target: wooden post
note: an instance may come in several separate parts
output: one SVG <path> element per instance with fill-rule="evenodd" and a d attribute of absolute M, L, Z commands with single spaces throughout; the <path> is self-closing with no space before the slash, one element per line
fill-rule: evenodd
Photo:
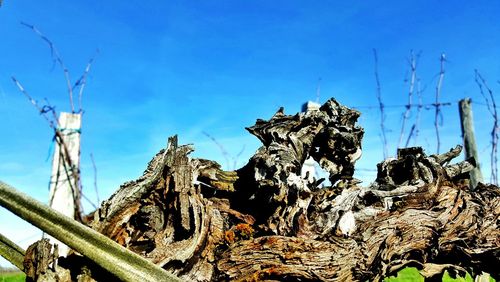
<path fill-rule="evenodd" d="M 80 141 L 81 118 L 81 114 L 77 114 L 61 112 L 59 119 L 59 125 L 56 139 L 59 138 L 63 142 L 55 142 L 56 146 L 53 159 L 52 168 L 52 172 L 50 181 L 49 206 L 53 209 L 73 219 L 79 215 L 79 201 L 80 197 L 79 184 Z M 60 255 L 66 255 L 69 250 L 67 246 L 63 245 L 58 241 Z"/>
<path fill-rule="evenodd" d="M 315 178 L 317 176 L 316 171 L 316 162 L 310 155 L 305 161 L 303 164 L 301 171 L 301 176 L 307 180 L 307 181 L 312 182 Z M 310 101 L 307 102 L 302 105 L 302 112 L 305 113 L 313 111 L 319 111 L 319 109 L 321 105 L 318 103 Z"/>
<path fill-rule="evenodd" d="M 472 157 L 475 159 L 476 164 L 476 168 L 470 172 L 470 177 L 471 181 L 470 184 L 472 189 L 475 189 L 478 183 L 483 181 L 477 149 L 474 132 L 473 120 L 473 116 L 471 106 L 471 98 L 466 98 L 459 101 L 459 108 L 461 123 L 462 134 L 465 151 L 465 159 Z"/>

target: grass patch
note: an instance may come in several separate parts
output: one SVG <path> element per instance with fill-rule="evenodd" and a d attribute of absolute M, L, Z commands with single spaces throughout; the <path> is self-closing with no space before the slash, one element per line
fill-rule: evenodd
<path fill-rule="evenodd" d="M 425 278 L 420 274 L 417 268 L 413 267 L 407 267 L 398 272 L 396 276 L 387 277 L 382 281 L 387 282 L 424 282 Z M 442 282 L 475 282 L 471 275 L 468 272 L 465 277 L 456 276 L 456 278 L 452 278 L 446 270 L 442 277 Z M 490 277 L 490 282 L 495 282 L 495 280 Z"/>
<path fill-rule="evenodd" d="M 474 282 L 474 280 L 468 272 L 465 277 L 463 277 L 457 276 L 456 278 L 452 278 L 449 274 L 448 271 L 444 271 L 446 272 L 443 275 L 443 281 L 448 282 Z"/>
<path fill-rule="evenodd" d="M 26 278 L 25 274 L 21 272 L 3 272 L 5 273 L 0 273 L 0 282 L 24 282 Z"/>
<path fill-rule="evenodd" d="M 384 279 L 384 282 L 423 282 L 425 281 L 424 277 L 420 274 L 417 268 L 413 267 L 407 267 L 399 271 L 395 277 L 394 276 L 388 277 Z"/>

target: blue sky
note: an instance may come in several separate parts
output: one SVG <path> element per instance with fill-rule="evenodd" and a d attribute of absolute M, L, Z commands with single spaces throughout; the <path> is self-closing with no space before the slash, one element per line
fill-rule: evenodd
<path fill-rule="evenodd" d="M 52 138 L 50 129 L 9 78 L 14 75 L 32 96 L 40 100 L 46 98 L 61 111 L 70 110 L 63 74 L 59 67 L 53 65 L 48 47 L 31 31 L 21 25 L 21 21 L 33 24 L 53 41 L 75 80 L 83 71 L 89 58 L 99 49 L 88 80 L 83 99 L 82 169 L 84 193 L 94 200 L 92 164 L 89 155 L 94 155 L 98 171 L 98 183 L 101 198 L 108 198 L 123 182 L 139 177 L 152 156 L 165 145 L 168 136 L 178 133 L 181 143 L 195 143 L 195 156 L 217 160 L 222 164 L 226 163 L 219 149 L 203 132 L 209 132 L 233 157 L 244 147 L 239 166 L 259 147 L 259 141 L 245 131 L 244 127 L 253 125 L 257 118 L 269 118 L 282 105 L 290 115 L 298 111 L 304 101 L 315 100 L 320 77 L 320 103 L 332 97 L 351 107 L 376 105 L 372 48 L 377 48 L 379 56 L 379 72 L 384 102 L 389 105 L 404 105 L 407 101 L 408 85 L 405 81 L 410 50 L 421 53 L 418 72 L 425 90 L 423 96 L 424 103 L 433 103 L 441 52 L 447 53 L 446 71 L 440 99 L 454 103 L 443 109 L 442 151 L 461 142 L 456 101 L 464 97 L 483 102 L 474 79 L 474 69 L 479 69 L 497 95 L 500 91 L 500 44 L 500 1 L 243 1 L 46 1 L 4 0 L 0 12 L 0 179 L 46 203 L 48 195 L 47 185 L 52 163 L 46 160 Z M 374 179 L 375 164 L 383 159 L 379 134 L 379 111 L 375 108 L 359 108 L 362 113 L 360 123 L 366 130 L 358 176 L 368 182 Z M 489 163 L 489 133 L 493 122 L 484 106 L 474 104 L 474 114 L 483 167 L 487 168 Z M 35 241 L 28 238 L 37 232 L 5 210 L 0 209 L 0 232 L 25 244 Z M 432 110 L 422 112 L 421 136 L 417 142 L 432 154 L 436 147 Z M 386 108 L 390 153 L 394 154 L 404 108 Z"/>

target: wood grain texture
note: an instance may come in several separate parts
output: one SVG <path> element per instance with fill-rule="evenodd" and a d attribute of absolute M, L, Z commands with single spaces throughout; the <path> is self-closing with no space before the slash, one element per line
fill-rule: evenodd
<path fill-rule="evenodd" d="M 498 186 L 480 185 L 472 192 L 468 187 L 468 176 L 475 164 L 469 161 L 449 164 L 461 152 L 460 146 L 440 155 L 427 156 L 421 148 L 407 148 L 399 151 L 397 158 L 385 160 L 378 165 L 377 180 L 365 188 L 353 177 L 355 161 L 361 156 L 363 129 L 355 124 L 360 114 L 330 99 L 316 111 L 287 116 L 281 108 L 269 121 L 259 120 L 247 130 L 264 143 L 244 167 L 236 171 L 223 171 L 216 162 L 190 158 L 191 146 L 178 146 L 176 137 L 170 137 L 168 146 L 154 157 L 141 178 L 125 184 L 95 212 L 88 225 L 129 249 L 188 281 L 258 281 L 262 280 L 291 281 L 377 281 L 408 265 L 417 266 L 427 278 L 445 271 L 487 271 L 498 279 L 500 240 L 499 221 L 500 207 Z M 332 186 L 320 187 L 321 179 L 301 177 L 301 166 L 311 156 L 329 175 Z"/>

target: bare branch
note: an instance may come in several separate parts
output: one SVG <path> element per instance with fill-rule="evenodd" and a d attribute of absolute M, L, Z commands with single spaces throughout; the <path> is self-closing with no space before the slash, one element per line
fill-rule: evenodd
<path fill-rule="evenodd" d="M 423 107 L 422 94 L 421 87 L 421 83 L 420 79 L 417 79 L 417 90 L 418 104 L 416 117 L 414 125 L 415 127 L 415 135 L 414 140 L 415 144 L 417 143 L 420 131 L 420 126 L 421 112 Z"/>
<path fill-rule="evenodd" d="M 71 83 L 69 71 L 65 65 L 58 51 L 52 41 L 33 25 L 22 22 L 21 23 L 22 25 L 30 29 L 34 32 L 44 41 L 48 44 L 50 49 L 53 62 L 57 62 L 63 70 L 67 86 L 67 88 L 69 96 L 72 113 L 75 113 L 73 99 L 73 92 L 72 83 Z"/>
<path fill-rule="evenodd" d="M 227 168 L 225 169 L 230 170 L 235 170 L 240 156 L 241 156 L 244 151 L 246 146 L 244 144 L 242 147 L 240 151 L 234 156 L 228 153 L 224 146 L 220 143 L 212 136 L 210 134 L 206 132 L 202 132 L 202 133 L 213 141 L 219 148 L 219 149 L 223 156 L 226 162 Z M 231 165 L 231 160 L 232 162 L 232 168 Z"/>
<path fill-rule="evenodd" d="M 416 132 L 417 128 L 416 129 L 416 124 L 413 124 L 410 130 L 410 132 L 405 143 L 405 147 L 408 147 L 410 141 L 413 136 L 417 134 Z"/>
<path fill-rule="evenodd" d="M 493 128 L 490 134 L 491 136 L 491 151 L 490 155 L 491 175 L 490 180 L 493 184 L 498 185 L 498 166 L 497 168 L 498 160 L 498 150 L 499 132 L 500 130 L 499 125 L 497 108 L 496 103 L 493 92 L 489 86 L 488 86 L 486 81 L 479 72 L 478 70 L 475 70 L 475 81 L 479 88 L 481 94 L 485 100 L 487 108 L 494 120 Z M 485 90 L 487 91 L 488 95 L 486 95 Z"/>
<path fill-rule="evenodd" d="M 92 162 L 94 173 L 94 185 L 97 201 L 98 206 L 100 204 L 100 200 L 98 191 L 97 180 L 97 170 L 94 158 L 92 153 L 91 152 L 90 157 Z"/>
<path fill-rule="evenodd" d="M 233 169 L 236 169 L 237 167 L 237 163 L 239 159 L 243 153 L 246 147 L 246 145 L 243 145 L 240 151 L 233 157 L 232 156 L 233 162 Z"/>
<path fill-rule="evenodd" d="M 56 122 L 55 123 L 59 128 L 59 121 L 57 116 L 56 107 L 51 105 L 47 98 L 44 98 L 45 104 L 42 108 L 42 112 L 46 113 L 50 113 L 52 115 L 52 119 Z"/>
<path fill-rule="evenodd" d="M 487 108 L 489 112 L 493 115 L 495 114 L 495 110 L 496 106 L 494 99 L 492 90 L 491 90 L 487 84 L 485 79 L 482 76 L 476 68 L 475 73 L 475 80 L 480 90 L 480 92 L 484 99 L 485 99 Z M 485 88 L 490 98 L 484 93 L 484 89 L 482 88 Z"/>
<path fill-rule="evenodd" d="M 18 80 L 13 76 L 11 78 L 17 87 L 20 91 L 30 102 L 44 118 L 48 123 L 51 128 L 55 130 L 58 122 L 56 118 L 52 117 L 52 118 L 47 114 L 51 112 L 54 117 L 55 115 L 55 107 L 50 106 L 50 105 L 46 99 L 47 105 L 40 106 L 36 100 L 29 95 L 29 94 Z"/>
<path fill-rule="evenodd" d="M 82 193 L 81 195 L 83 199 L 84 199 L 92 206 L 94 210 L 97 210 L 98 208 L 98 206 L 92 202 L 89 198 L 85 196 L 86 195 Z"/>
<path fill-rule="evenodd" d="M 432 108 L 435 108 L 436 104 L 437 103 L 428 103 L 422 104 L 424 103 L 420 104 L 413 104 L 410 106 L 414 107 L 419 106 L 423 109 L 428 110 Z M 354 109 L 372 109 L 379 108 L 379 105 L 373 106 L 361 105 L 363 106 L 353 106 Z M 385 105 L 384 103 L 384 109 L 387 108 L 404 108 L 408 105 L 407 104 L 403 105 L 394 104 L 390 105 Z M 458 101 L 454 101 L 452 102 L 440 102 L 439 104 L 441 107 L 446 106 L 450 106 L 456 103 L 458 103 Z M 475 102 L 475 103 L 480 104 L 482 103 L 479 103 Z M 485 105 L 487 104 L 483 104 L 481 105 Z"/>
<path fill-rule="evenodd" d="M 401 123 L 401 131 L 399 135 L 398 148 L 402 147 L 401 146 L 401 143 L 403 140 L 405 130 L 406 122 L 410 117 L 411 110 L 412 104 L 413 90 L 415 87 L 415 82 L 417 74 L 417 63 L 415 59 L 415 55 L 413 54 L 413 50 L 411 50 L 410 53 L 410 57 L 408 60 L 408 62 L 410 66 L 410 88 L 408 92 L 408 104 L 406 104 L 406 109 L 404 113 L 403 114 L 403 119 Z"/>
<path fill-rule="evenodd" d="M 227 169 L 230 169 L 230 165 L 229 154 L 225 149 L 223 145 L 218 142 L 215 138 L 208 133 L 206 132 L 202 132 L 205 136 L 212 140 L 219 148 L 225 160 L 227 165 Z"/>
<path fill-rule="evenodd" d="M 90 70 L 95 58 L 99 52 L 99 50 L 96 50 L 96 52 L 94 56 L 90 58 L 90 59 L 83 73 L 79 79 L 77 80 L 73 86 L 73 89 L 79 87 L 78 102 L 79 100 L 79 110 L 80 114 L 83 110 L 82 109 L 82 97 L 84 89 L 86 85 L 86 80 Z"/>
<path fill-rule="evenodd" d="M 385 114 L 384 107 L 385 107 L 382 101 L 381 91 L 381 87 L 379 78 L 378 69 L 378 59 L 377 50 L 374 48 L 373 50 L 375 70 L 374 71 L 376 83 L 376 94 L 379 106 L 380 114 L 380 126 L 382 139 L 383 149 L 383 156 L 385 160 L 388 156 L 387 141 L 386 133 L 386 129 L 384 124 L 386 116 Z"/>
<path fill-rule="evenodd" d="M 66 180 L 70 182 L 70 186 L 74 194 L 74 200 L 77 212 L 75 214 L 78 220 L 81 218 L 80 207 L 80 200 L 78 195 L 81 193 L 80 172 L 69 157 L 69 151 L 66 144 L 63 139 L 59 127 L 56 110 L 55 107 L 51 106 L 47 99 L 45 99 L 47 105 L 40 106 L 37 101 L 30 96 L 18 80 L 14 77 L 11 78 L 21 92 L 27 97 L 30 102 L 38 111 L 42 115 L 49 125 L 54 131 L 54 139 L 61 148 L 60 157 L 66 173 Z M 70 179 L 72 175 L 75 176 L 75 182 L 71 183 Z M 59 182 L 59 173 L 56 177 L 56 182 Z M 51 198 L 49 202 L 53 202 Z"/>
<path fill-rule="evenodd" d="M 440 108 L 442 104 L 439 103 L 439 99 L 441 94 L 442 83 L 444 78 L 445 71 L 444 66 L 444 64 L 446 61 L 445 53 L 442 53 L 440 57 L 440 67 L 439 78 L 436 86 L 435 93 L 436 100 L 435 101 L 435 117 L 434 124 L 436 133 L 437 143 L 437 148 L 436 153 L 439 154 L 441 142 L 440 139 L 439 127 L 440 123 L 439 121 L 441 117 L 441 124 L 442 122 L 442 117 L 441 108 Z"/>
<path fill-rule="evenodd" d="M 406 109 L 403 115 L 402 123 L 398 145 L 398 149 L 401 145 L 404 135 L 406 123 L 410 116 L 411 112 L 412 104 L 412 100 L 415 84 L 416 79 L 416 75 L 417 61 L 413 52 L 413 50 L 410 51 L 410 56 L 408 60 L 408 61 L 410 68 L 410 78 L 408 96 L 408 104 L 406 105 Z M 413 126 L 412 129 L 413 131 Z"/>
<path fill-rule="evenodd" d="M 64 169 L 65 169 L 66 179 L 69 183 L 74 195 L 75 211 L 76 219 L 81 220 L 81 212 L 80 197 L 81 191 L 80 172 L 76 166 L 73 163 L 70 157 L 68 148 L 62 136 L 57 117 L 55 107 L 51 106 L 47 99 L 45 99 L 47 105 L 40 106 L 36 100 L 32 98 L 18 80 L 14 77 L 11 78 L 21 92 L 27 97 L 30 102 L 39 112 L 49 124 L 49 125 L 54 131 L 54 139 L 61 148 L 60 155 Z M 60 176 L 59 173 L 56 177 L 56 182 L 59 182 Z M 73 175 L 75 179 L 74 184 L 70 180 Z M 53 199 L 49 199 L 51 204 Z"/>
<path fill-rule="evenodd" d="M 320 101 L 321 84 L 322 79 L 321 76 L 318 80 L 318 84 L 316 94 L 316 103 L 319 103 Z"/>
<path fill-rule="evenodd" d="M 415 145 L 417 144 L 420 131 L 420 123 L 422 108 L 424 108 L 424 105 L 422 101 L 422 95 L 420 83 L 420 80 L 417 76 L 416 93 L 418 98 L 417 111 L 415 121 L 411 128 L 409 135 L 405 144 L 405 147 L 408 147 L 411 139 L 413 136 L 414 144 Z M 451 106 L 451 103 L 447 103 L 450 104 Z"/>

